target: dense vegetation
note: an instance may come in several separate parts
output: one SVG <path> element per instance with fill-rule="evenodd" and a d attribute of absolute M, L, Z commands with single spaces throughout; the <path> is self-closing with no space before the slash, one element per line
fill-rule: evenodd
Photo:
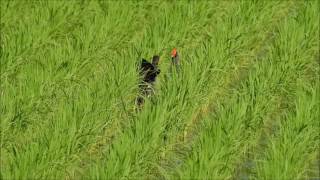
<path fill-rule="evenodd" d="M 306 179 L 319 178 L 320 154 L 320 129 L 319 32 L 320 6 L 319 1 L 174 1 L 82 1 L 78 0 L 46 1 L 1 0 L 1 83 L 0 87 L 1 143 L 1 166 L 0 179 L 132 179 L 287 179 Z M 146 101 L 141 111 L 136 111 L 134 101 L 137 96 L 139 79 L 136 66 L 142 58 L 151 58 L 155 53 L 161 56 L 160 64 L 161 72 L 156 85 L 156 95 Z M 179 50 L 182 70 L 178 73 L 169 73 L 170 50 L 175 47 Z"/>

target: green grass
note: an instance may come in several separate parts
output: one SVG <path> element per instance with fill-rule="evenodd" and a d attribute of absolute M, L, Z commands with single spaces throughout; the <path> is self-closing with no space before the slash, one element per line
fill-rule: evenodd
<path fill-rule="evenodd" d="M 0 179 L 180 179 L 319 179 L 320 123 L 319 38 L 319 1 L 132 1 L 17 1 L 1 0 L 1 39 L 0 96 L 1 140 Z M 149 58 L 156 54 L 161 55 L 160 64 L 161 72 L 156 85 L 156 95 L 147 101 L 140 113 L 135 110 L 134 100 L 138 93 L 139 78 L 136 69 L 141 57 Z M 177 47 L 181 57 L 182 71 L 178 74 L 169 74 L 170 50 Z"/>

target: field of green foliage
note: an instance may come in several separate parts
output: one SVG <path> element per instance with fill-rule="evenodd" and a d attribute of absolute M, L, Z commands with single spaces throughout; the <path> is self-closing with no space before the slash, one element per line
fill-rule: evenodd
<path fill-rule="evenodd" d="M 266 180 L 319 179 L 320 157 L 320 78 L 319 34 L 320 4 L 318 0 L 294 1 L 251 1 L 245 0 L 223 1 L 121 1 L 47 0 L 1 0 L 0 78 L 1 158 L 0 180 L 33 179 L 53 180 L 126 179 L 246 179 Z M 148 98 L 141 111 L 137 111 L 134 102 L 138 94 L 139 77 L 137 67 L 143 57 L 149 59 L 155 54 L 160 55 L 160 74 L 157 79 L 155 96 Z M 175 46 L 180 54 L 181 69 L 179 73 L 169 74 L 170 52 Z"/>

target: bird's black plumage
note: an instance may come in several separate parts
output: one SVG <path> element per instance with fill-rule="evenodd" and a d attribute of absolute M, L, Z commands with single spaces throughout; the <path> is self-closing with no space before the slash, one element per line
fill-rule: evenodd
<path fill-rule="evenodd" d="M 160 74 L 160 69 L 158 69 L 157 64 L 151 63 L 144 59 L 142 59 L 140 70 L 140 74 L 142 77 L 143 78 L 143 82 L 147 83 L 151 83 L 155 82 L 157 75 Z"/>
<path fill-rule="evenodd" d="M 160 70 L 158 67 L 158 63 L 160 59 L 160 57 L 156 55 L 152 57 L 152 63 L 148 62 L 146 59 L 142 59 L 140 66 L 140 68 L 139 73 L 142 79 L 139 85 L 140 95 L 137 99 L 137 104 L 139 105 L 143 104 L 144 100 L 144 97 L 147 97 L 153 94 L 154 94 L 154 84 L 156 80 L 156 77 L 160 74 Z"/>

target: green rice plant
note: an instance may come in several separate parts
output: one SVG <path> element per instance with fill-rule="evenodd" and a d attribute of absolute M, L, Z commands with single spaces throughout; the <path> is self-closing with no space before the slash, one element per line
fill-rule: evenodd
<path fill-rule="evenodd" d="M 1 58 L 1 150 L 3 155 L 1 175 L 6 179 L 35 178 L 62 178 L 66 172 L 65 166 L 74 166 L 74 163 L 88 146 L 96 143 L 96 139 L 102 134 L 104 129 L 116 119 L 123 118 L 123 113 L 127 115 L 134 99 L 137 79 L 135 68 L 135 61 L 134 49 L 125 51 L 126 55 L 120 52 L 125 52 L 116 44 L 129 44 L 124 41 L 116 39 L 112 34 L 130 39 L 130 33 L 123 31 L 118 31 L 118 27 L 134 32 L 136 27 L 134 23 L 120 23 L 112 20 L 120 10 L 131 9 L 126 3 L 109 4 L 114 13 L 106 16 L 91 10 L 97 8 L 98 2 L 85 3 L 63 1 L 59 2 L 51 1 L 47 4 L 43 2 L 11 2 L 0 2 L 10 9 L 4 11 L 4 19 L 19 16 L 25 18 L 16 23 L 4 20 L 4 26 L 1 32 L 3 50 Z M 130 16 L 121 22 L 130 22 L 140 18 L 136 16 Z M 89 19 L 97 17 L 95 23 Z M 16 15 L 15 8 L 21 8 Z M 131 56 L 134 61 L 127 61 Z M 120 49 L 115 51 L 109 47 Z"/>
<path fill-rule="evenodd" d="M 226 117 L 214 116 L 210 119 L 205 119 L 208 123 L 202 126 L 201 130 L 208 128 L 208 130 L 200 132 L 200 138 L 199 143 L 195 144 L 193 152 L 186 161 L 185 169 L 181 169 L 174 177 L 185 178 L 206 178 L 210 177 L 214 179 L 229 179 L 236 169 L 238 168 L 236 162 L 246 150 L 249 145 L 254 145 L 255 139 L 259 139 L 257 133 L 270 110 L 276 112 L 278 111 L 277 107 L 278 101 L 286 100 L 278 97 L 290 95 L 287 91 L 292 92 L 293 83 L 292 78 L 297 76 L 294 72 L 300 75 L 310 75 L 306 69 L 312 62 L 307 62 L 303 64 L 304 68 L 300 68 L 292 64 L 288 73 L 284 73 L 282 65 L 288 68 L 288 62 L 273 60 L 278 58 L 270 56 L 265 63 L 263 58 L 261 63 L 257 63 L 255 69 L 255 73 L 249 76 L 248 83 L 248 87 L 244 86 L 239 95 L 235 95 L 234 101 L 228 102 L 230 109 L 219 108 L 218 107 L 217 114 L 220 114 L 220 109 L 222 110 Z M 314 53 L 306 47 L 310 47 L 306 43 L 305 49 L 301 49 L 298 53 L 302 55 L 305 50 L 305 57 L 312 57 Z M 244 162 L 241 166 L 255 166 L 249 162 Z M 232 128 L 220 127 L 229 123 Z M 243 98 L 250 92 L 251 94 L 247 99 Z M 248 178 L 248 174 L 247 177 L 235 177 L 238 178 Z M 308 41 L 311 45 L 314 41 Z M 230 139 L 231 143 L 225 143 Z M 279 177 L 277 178 L 273 177 L 273 179 L 282 179 Z M 174 178 L 169 176 L 168 180 Z M 243 110 L 239 107 L 246 107 Z M 241 117 L 242 114 L 246 117 Z M 234 105 L 238 103 L 239 105 Z M 245 105 L 240 105 L 241 103 Z"/>
<path fill-rule="evenodd" d="M 319 17 L 318 8 L 316 2 L 305 3 L 301 11 L 296 19 L 286 21 L 284 26 L 280 30 L 280 36 L 275 47 L 275 59 L 277 55 L 279 60 L 283 63 L 284 74 L 288 74 L 291 78 L 283 81 L 290 82 L 290 86 L 281 87 L 286 90 L 286 94 L 293 100 L 288 104 L 289 108 L 284 118 L 280 119 L 279 126 L 276 133 L 267 136 L 268 142 L 267 146 L 262 154 L 256 158 L 257 166 L 253 179 L 306 179 L 310 178 L 308 172 L 318 167 L 311 167 L 312 161 L 316 161 L 317 155 L 319 152 L 319 125 L 318 120 L 319 114 L 319 110 L 318 106 L 319 102 L 319 67 L 314 58 L 318 54 L 319 42 L 314 36 L 319 32 L 319 23 L 314 23 Z M 320 175 L 314 175 L 316 179 Z"/>
<path fill-rule="evenodd" d="M 101 170 L 99 177 L 103 177 L 107 178 L 124 176 L 125 177 L 139 177 L 147 173 L 150 166 L 148 159 L 152 160 L 153 152 L 159 154 L 157 150 L 160 144 L 155 147 L 152 144 L 163 141 L 161 137 L 163 133 L 161 130 L 166 127 L 165 123 L 170 116 L 173 117 L 175 113 L 173 110 L 177 108 L 175 100 L 169 97 L 181 98 L 183 91 L 190 91 L 191 93 L 185 94 L 185 99 L 193 93 L 196 96 L 196 92 L 202 89 L 196 86 L 197 79 L 194 80 L 186 82 L 185 87 L 179 87 L 182 89 L 173 89 L 174 86 L 167 86 L 162 89 L 161 85 L 159 84 L 162 94 L 160 93 L 154 98 L 155 104 L 151 105 L 151 102 L 147 102 L 143 110 L 133 121 L 129 129 L 125 129 L 124 135 L 119 135 L 118 137 L 112 146 L 111 152 L 116 152 L 120 151 L 127 154 L 128 158 L 132 157 L 127 164 L 125 163 L 119 163 L 121 156 L 117 154 L 113 155 L 106 155 L 106 160 L 102 160 L 99 164 L 95 165 Z M 190 65 L 185 64 L 186 68 L 190 68 L 190 70 L 200 78 L 202 76 L 200 66 L 204 66 L 203 62 L 207 60 L 205 59 L 196 63 L 192 69 Z M 174 84 L 174 82 L 182 82 L 183 79 L 179 79 L 179 77 L 187 76 L 191 77 L 192 74 L 187 69 L 178 77 L 169 77 L 169 83 Z M 111 168 L 106 171 L 104 166 L 110 167 L 112 163 L 121 166 L 116 169 Z M 128 144 L 132 150 L 131 152 L 123 151 L 122 150 L 127 148 Z M 94 170 L 90 170 L 94 177 L 97 173 L 95 168 L 90 168 Z M 142 164 L 134 165 L 136 164 L 130 164 L 143 159 Z M 181 7 L 187 8 L 191 5 L 185 5 Z M 185 110 L 187 113 L 189 107 L 185 106 Z M 142 139 L 146 143 L 140 145 Z M 166 73 L 166 67 L 162 72 Z M 172 88 L 171 90 L 167 91 L 167 88 Z M 167 60 L 169 63 L 169 58 L 161 61 Z M 137 154 L 142 154 L 140 158 Z M 176 21 L 172 21 L 171 23 L 178 22 Z M 122 172 L 126 170 L 126 174 Z M 176 106 L 171 108 L 172 105 Z M 206 79 L 201 80 L 205 81 Z"/>
<path fill-rule="evenodd" d="M 251 43 L 254 43 L 257 39 L 257 37 L 250 38 L 249 34 L 244 36 L 238 40 L 241 42 L 242 38 L 247 39 L 247 44 L 243 44 L 242 50 L 245 51 L 240 54 L 235 53 L 233 58 L 238 57 L 240 62 L 235 68 L 233 73 L 228 72 L 223 79 L 219 79 L 219 75 L 214 81 L 215 84 L 210 85 L 214 88 L 210 91 L 212 91 L 209 96 L 212 96 L 211 99 L 213 102 L 207 101 L 213 107 L 209 107 L 212 110 L 216 109 L 215 105 L 217 106 L 224 100 L 224 96 L 228 96 L 229 88 L 231 88 L 241 80 L 245 74 L 245 70 L 250 66 L 250 58 L 254 58 L 256 55 L 259 59 L 260 53 L 265 49 L 254 48 L 257 50 L 250 51 L 245 48 L 251 47 Z M 166 173 L 169 173 L 165 170 L 172 171 L 172 164 L 175 166 L 178 164 L 174 161 L 181 161 L 181 157 L 177 156 L 184 156 L 190 149 L 189 145 L 192 145 L 192 140 L 187 138 L 187 142 L 182 143 L 178 141 L 179 144 L 173 144 L 173 147 L 170 148 L 169 154 L 167 159 L 171 159 L 169 167 L 164 166 L 168 166 L 168 162 L 165 162 L 162 168 L 166 168 L 161 170 L 165 176 Z M 203 115 L 208 114 L 208 107 L 206 104 L 196 117 L 191 117 L 192 121 L 191 127 L 192 126 L 191 130 L 187 130 L 187 137 L 197 136 L 195 135 L 199 133 L 196 131 L 201 131 L 201 127 L 196 129 L 197 125 L 202 123 L 198 122 L 197 119 L 202 120 L 201 118 L 204 118 Z M 274 20 L 262 15 L 258 18 L 253 19 L 254 22 L 256 19 L 261 19 L 261 22 L 257 20 L 258 21 L 252 24 L 260 24 L 264 21 L 272 23 Z M 264 27 L 258 26 L 249 29 L 253 32 L 258 31 L 264 29 Z M 268 33 L 263 33 L 266 35 L 259 33 L 261 40 L 268 42 L 266 39 Z M 245 53 L 250 55 L 248 57 L 241 55 Z M 238 26 L 237 30 L 241 30 L 242 26 Z M 222 55 L 225 52 L 215 53 Z M 255 8 L 252 8 L 253 13 L 254 12 Z M 246 27 L 244 24 L 244 32 Z M 279 17 L 275 16 L 276 20 Z M 226 62 L 222 60 L 223 64 Z M 233 16 L 229 17 L 233 19 Z M 238 20 L 233 22 L 239 22 Z M 232 58 L 231 61 L 235 61 Z M 269 27 L 269 31 L 271 30 Z M 259 47 L 260 46 L 258 42 Z"/>
<path fill-rule="evenodd" d="M 238 166 L 246 162 L 245 154 L 252 153 L 249 159 L 255 163 L 248 176 L 253 179 L 282 178 L 280 172 L 293 173 L 292 177 L 311 177 L 310 173 L 318 150 L 319 138 L 316 134 L 319 90 L 318 65 L 314 58 L 319 47 L 316 35 L 319 31 L 319 23 L 314 23 L 319 16 L 317 2 L 273 1 L 106 1 L 99 0 L 86 1 L 33 1 L 1 0 L 0 30 L 0 138 L 0 179 L 122 179 L 227 178 L 237 177 Z M 134 102 L 138 94 L 139 79 L 137 69 L 142 58 L 150 58 L 155 54 L 160 55 L 160 65 L 161 73 L 157 80 L 155 96 L 146 100 L 143 109 L 137 112 Z M 258 144 L 265 122 L 274 117 L 278 119 L 275 132 L 266 134 L 268 145 L 248 151 Z M 177 48 L 181 58 L 181 72 L 170 74 L 170 49 Z M 292 160 L 288 161 L 286 153 L 291 154 Z M 282 164 L 275 160 L 283 160 Z M 292 147 L 298 148 L 295 152 Z"/>

